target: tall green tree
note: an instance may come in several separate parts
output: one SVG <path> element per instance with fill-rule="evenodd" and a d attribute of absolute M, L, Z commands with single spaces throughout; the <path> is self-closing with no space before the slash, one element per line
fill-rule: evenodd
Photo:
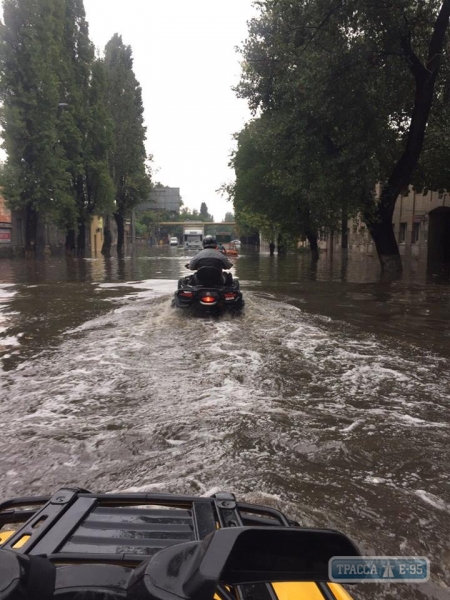
<path fill-rule="evenodd" d="M 241 227 L 257 228 L 266 238 L 273 239 L 275 231 L 283 214 L 279 201 L 281 193 L 271 181 L 272 172 L 270 158 L 265 152 L 265 147 L 258 136 L 258 121 L 252 121 L 237 136 L 237 149 L 232 158 L 231 163 L 235 171 L 235 183 L 228 187 L 227 191 L 233 202 L 237 221 Z"/>
<path fill-rule="evenodd" d="M 179 219 L 176 220 L 186 221 L 190 221 L 191 220 L 200 222 L 210 222 L 214 221 L 214 217 L 207 211 L 209 210 L 205 202 L 201 203 L 200 211 L 196 209 L 191 210 L 187 207 L 183 207 L 180 212 Z"/>
<path fill-rule="evenodd" d="M 80 256 L 84 254 L 86 242 L 87 198 L 86 177 L 86 165 L 89 159 L 86 150 L 86 142 L 90 125 L 90 108 L 89 104 L 91 71 L 94 58 L 94 50 L 92 42 L 90 41 L 83 0 L 62 0 L 59 4 L 63 26 L 61 42 L 61 61 L 55 66 L 59 76 L 61 115 L 59 121 L 60 141 L 67 159 L 77 214 L 62 215 L 62 224 L 67 231 L 66 248 L 68 252 L 74 252 L 76 248 Z"/>
<path fill-rule="evenodd" d="M 280 128 L 272 114 L 266 114 L 251 122 L 237 135 L 237 149 L 232 158 L 231 164 L 235 169 L 236 181 L 228 190 L 233 200 L 237 220 L 240 225 L 258 229 L 268 240 L 282 239 L 294 242 L 301 237 L 308 237 L 314 258 L 318 259 L 317 232 L 320 227 L 333 227 L 335 220 L 330 206 L 332 202 L 330 196 L 316 197 L 308 187 L 311 177 L 310 171 L 315 169 L 318 163 L 317 158 L 312 159 L 313 154 L 309 148 L 311 158 L 308 169 L 300 168 L 305 165 L 300 159 L 302 153 L 296 144 L 292 142 Z"/>
<path fill-rule="evenodd" d="M 180 221 L 180 215 L 175 213 L 172 211 L 159 211 L 149 210 L 137 215 L 136 223 L 142 234 L 148 237 L 158 237 L 158 239 L 167 238 L 168 235 L 177 237 L 181 239 L 183 234 L 183 230 L 182 226 L 177 226 L 175 222 Z M 163 226 L 159 224 L 162 222 L 168 222 L 170 221 L 174 222 L 174 226 Z"/>
<path fill-rule="evenodd" d="M 0 25 L 0 98 L 2 102 L 1 122 L 7 159 L 2 183 L 4 194 L 11 208 L 24 210 L 25 216 L 25 248 L 27 256 L 34 256 L 37 248 L 37 221 L 43 214 L 57 219 L 63 213 L 75 215 L 75 210 L 67 159 L 59 142 L 59 105 L 61 101 L 59 80 L 55 65 L 59 64 L 62 55 L 60 42 L 64 25 L 61 16 L 61 4 L 59 0 L 4 0 L 4 21 Z"/>
<path fill-rule="evenodd" d="M 215 218 L 208 212 L 208 208 L 205 202 L 201 202 L 200 213 L 200 219 L 205 222 L 209 222 L 208 221 L 212 222 Z"/>
<path fill-rule="evenodd" d="M 123 253 L 124 242 L 125 220 L 130 215 L 133 208 L 148 195 L 150 188 L 150 180 L 146 167 L 146 153 L 145 149 L 146 131 L 144 124 L 143 112 L 142 91 L 133 70 L 133 60 L 131 47 L 124 44 L 121 36 L 116 33 L 106 46 L 104 59 L 108 82 L 108 107 L 113 123 L 114 149 L 110 159 L 110 170 L 115 190 L 115 207 L 114 216 L 118 231 L 118 240 L 117 249 L 119 254 Z"/>
<path fill-rule="evenodd" d="M 262 115 L 276 115 L 275 123 L 286 123 L 279 130 L 292 157 L 285 172 L 297 188 L 307 190 L 306 199 L 311 209 L 322 198 L 332 193 L 336 199 L 335 214 L 345 214 L 349 202 L 359 206 L 374 240 L 382 268 L 386 270 L 401 271 L 401 262 L 392 226 L 392 217 L 397 197 L 416 179 L 429 186 L 445 183 L 443 175 L 437 178 L 431 163 L 445 164 L 450 158 L 448 148 L 437 144 L 439 124 L 445 122 L 449 110 L 444 98 L 450 82 L 448 69 L 450 0 L 386 0 L 380 3 L 369 0 L 316 0 L 294 3 L 289 0 L 261 0 L 259 16 L 250 23 L 249 37 L 243 48 L 243 75 L 238 91 Z M 374 191 L 376 182 L 381 182 L 381 196 L 374 199 Z"/>
<path fill-rule="evenodd" d="M 89 94 L 89 117 L 84 154 L 85 158 L 84 171 L 85 175 L 86 195 L 85 209 L 89 217 L 95 214 L 112 214 L 114 207 L 115 186 L 110 171 L 110 161 L 114 151 L 114 125 L 107 105 L 108 89 L 108 83 L 103 60 L 98 58 L 93 62 Z"/>
<path fill-rule="evenodd" d="M 60 140 L 69 163 L 69 169 L 76 206 L 76 218 L 69 214 L 62 223 L 67 231 L 66 247 L 69 254 L 77 251 L 78 255 L 84 255 L 86 249 L 87 227 L 90 223 L 93 214 L 112 213 L 114 198 L 113 182 L 109 171 L 109 159 L 113 153 L 114 141 L 112 120 L 107 107 L 107 81 L 103 60 L 94 58 L 94 47 L 90 40 L 83 0 L 63 0 L 62 5 L 64 24 L 62 51 L 62 59 L 59 66 L 60 74 L 60 96 L 63 106 L 60 116 Z"/>

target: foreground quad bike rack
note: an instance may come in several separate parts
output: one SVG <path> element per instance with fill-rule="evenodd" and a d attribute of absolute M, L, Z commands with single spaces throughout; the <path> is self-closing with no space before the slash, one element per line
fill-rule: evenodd
<path fill-rule="evenodd" d="M 183 600 L 210 600 L 214 597 L 223 600 L 280 600 L 279 582 L 308 582 L 297 586 L 295 600 L 312 599 L 339 600 L 351 597 L 341 588 L 328 583 L 328 562 L 332 556 L 360 556 L 359 550 L 347 537 L 337 531 L 301 528 L 275 509 L 237 502 L 233 494 L 219 493 L 209 498 L 155 494 L 92 494 L 84 490 L 62 489 L 51 497 L 18 498 L 0 504 L 0 564 L 0 600 L 101 600 Z"/>

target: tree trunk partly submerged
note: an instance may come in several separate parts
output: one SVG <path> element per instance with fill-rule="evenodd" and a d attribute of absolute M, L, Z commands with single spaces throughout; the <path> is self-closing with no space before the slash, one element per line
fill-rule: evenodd
<path fill-rule="evenodd" d="M 401 273 L 403 269 L 401 257 L 392 222 L 394 207 L 395 209 L 395 199 L 389 198 L 383 198 L 383 194 L 374 215 L 366 217 L 366 223 L 373 239 L 376 248 L 382 271 L 388 273 Z"/>
<path fill-rule="evenodd" d="M 310 248 L 313 262 L 314 261 L 318 261 L 319 259 L 318 237 L 317 232 L 307 231 L 306 236 L 310 245 Z"/>
<path fill-rule="evenodd" d="M 115 213 L 114 215 L 117 226 L 117 250 L 118 256 L 123 256 L 124 252 L 125 226 L 124 228 L 125 223 L 124 216 L 120 213 Z"/>
<path fill-rule="evenodd" d="M 402 263 L 392 224 L 392 219 L 397 198 L 409 186 L 422 151 L 426 129 L 433 102 L 435 86 L 442 59 L 442 53 L 450 18 L 450 1 L 446 0 L 442 4 L 435 22 L 428 49 L 428 59 L 424 64 L 413 49 L 410 33 L 406 32 L 400 39 L 400 44 L 405 58 L 415 81 L 415 94 L 413 110 L 405 148 L 403 153 L 394 167 L 386 183 L 383 187 L 379 200 L 375 207 L 368 206 L 366 222 L 374 240 L 383 272 L 390 273 L 402 273 Z"/>
<path fill-rule="evenodd" d="M 85 221 L 80 219 L 78 225 L 77 248 L 77 256 L 80 258 L 84 258 L 86 255 L 86 225 Z"/>
<path fill-rule="evenodd" d="M 74 229 L 70 229 L 72 230 L 67 231 L 66 235 L 65 246 L 66 255 L 69 256 L 75 256 L 76 248 L 76 233 Z"/>
<path fill-rule="evenodd" d="M 348 248 L 348 214 L 347 212 L 344 208 L 342 212 L 341 227 L 341 249 L 343 250 L 347 250 Z"/>
<path fill-rule="evenodd" d="M 103 244 L 101 252 L 103 256 L 107 257 L 111 257 L 112 236 L 110 222 L 110 216 L 106 216 L 105 219 Z"/>
<path fill-rule="evenodd" d="M 35 258 L 37 250 L 37 235 L 38 215 L 36 210 L 30 206 L 27 206 L 25 210 L 25 254 L 26 258 Z"/>
<path fill-rule="evenodd" d="M 284 240 L 281 234 L 279 234 L 277 238 L 277 252 L 278 256 L 282 256 L 286 255 L 287 251 L 286 245 Z"/>

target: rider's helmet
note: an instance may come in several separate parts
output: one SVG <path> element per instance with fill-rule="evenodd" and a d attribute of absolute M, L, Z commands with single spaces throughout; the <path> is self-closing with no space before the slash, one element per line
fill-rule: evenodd
<path fill-rule="evenodd" d="M 204 249 L 209 248 L 216 248 L 217 246 L 217 242 L 215 237 L 211 235 L 206 235 L 203 239 L 202 244 Z"/>

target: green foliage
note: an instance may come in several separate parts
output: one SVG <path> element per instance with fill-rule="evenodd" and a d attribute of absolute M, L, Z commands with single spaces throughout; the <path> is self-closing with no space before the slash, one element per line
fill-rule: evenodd
<path fill-rule="evenodd" d="M 168 211 L 156 211 L 150 210 L 138 214 L 136 218 L 136 232 L 140 231 L 140 235 L 147 237 L 151 237 L 160 236 L 165 237 L 169 234 L 181 238 L 183 234 L 183 230 L 182 226 L 160 226 L 161 222 L 173 221 L 175 223 L 181 220 L 178 214 Z"/>
<path fill-rule="evenodd" d="M 201 203 L 200 211 L 200 215 L 199 216 L 201 221 L 206 222 L 210 221 L 210 222 L 214 221 L 214 217 L 213 216 L 209 214 L 207 206 L 205 202 Z"/>
<path fill-rule="evenodd" d="M 128 216 L 132 208 L 148 196 L 151 187 L 149 178 L 146 168 L 146 153 L 145 148 L 146 130 L 144 126 L 142 92 L 133 70 L 132 47 L 124 45 L 121 37 L 116 33 L 106 46 L 104 62 L 108 81 L 108 91 L 107 95 L 109 112 L 113 123 L 114 149 L 110 156 L 110 170 L 115 189 L 116 213 L 124 217 Z"/>
<path fill-rule="evenodd" d="M 401 189 L 414 181 L 414 171 L 422 151 L 422 160 L 417 171 L 416 186 L 450 187 L 450 171 L 443 166 L 450 162 L 450 145 L 438 141 L 449 139 L 449 89 L 450 83 L 448 21 L 450 0 L 387 0 L 381 3 L 370 0 L 318 0 L 295 2 L 288 0 L 262 0 L 257 3 L 260 15 L 249 23 L 249 37 L 243 47 L 243 74 L 237 92 L 259 116 L 239 137 L 238 151 L 233 160 L 238 178 L 234 189 L 237 216 L 255 222 L 264 217 L 284 229 L 284 223 L 305 227 L 336 227 L 342 212 L 351 214 L 363 209 L 367 218 L 383 218 L 389 226 L 396 198 Z M 386 195 L 383 215 L 373 200 L 373 190 L 380 180 Z M 251 165 L 251 174 L 245 174 L 245 161 Z M 434 98 L 434 102 L 427 127 L 429 109 Z"/>
<path fill-rule="evenodd" d="M 61 17 L 61 0 L 4 0 L 4 21 L 0 26 L 0 63 L 1 77 L 0 98 L 2 103 L 1 122 L 4 140 L 3 146 L 8 156 L 5 166 L 2 184 L 4 188 L 3 192 L 12 209 L 30 208 L 39 213 L 46 213 L 56 217 L 64 213 L 74 217 L 76 211 L 68 167 L 68 161 L 59 142 L 59 122 L 60 82 L 55 67 L 62 59 L 62 50 L 59 42 L 64 27 Z"/>
<path fill-rule="evenodd" d="M 94 52 L 92 45 L 89 38 L 83 3 L 78 0 L 67 0 L 58 3 L 59 14 L 59 21 L 62 25 L 60 38 L 61 42 L 61 58 L 54 68 L 58 76 L 59 84 L 59 96 L 58 119 L 59 141 L 62 151 L 67 161 L 67 169 L 70 175 L 76 206 L 75 214 L 61 214 L 60 223 L 69 230 L 77 228 L 77 221 L 84 222 L 87 217 L 87 206 L 85 172 L 86 155 L 85 142 L 88 134 L 89 124 L 89 83 Z"/>
<path fill-rule="evenodd" d="M 183 207 L 180 212 L 179 217 L 180 218 L 176 220 L 185 221 L 212 222 L 215 218 L 209 214 L 208 209 L 206 203 L 202 203 L 201 207 L 199 212 L 196 208 L 191 211 L 188 207 Z"/>
<path fill-rule="evenodd" d="M 146 211 L 137 215 L 135 223 L 136 227 L 136 233 L 139 235 L 145 236 L 147 237 L 155 234 L 159 222 L 164 220 L 164 216 L 161 214 L 154 211 Z"/>
<path fill-rule="evenodd" d="M 51 218 L 68 230 L 81 226 L 95 213 L 108 213 L 113 209 L 114 192 L 108 161 L 113 146 L 112 122 L 107 109 L 106 76 L 102 61 L 94 59 L 94 50 L 90 39 L 82 0 L 7 0 L 4 4 L 4 22 L 0 28 L 1 56 L 1 96 L 3 107 L 1 124 L 4 130 L 4 147 L 8 156 L 3 178 L 4 193 L 12 208 L 30 208 Z"/>
<path fill-rule="evenodd" d="M 304 190 L 296 190 L 292 183 L 293 176 L 285 170 L 289 159 L 276 143 L 272 127 L 273 115 L 264 116 L 248 124 L 237 136 L 237 149 L 231 160 L 236 174 L 236 183 L 227 189 L 233 199 L 237 222 L 240 228 L 245 227 L 259 230 L 266 239 L 274 239 L 280 234 L 286 236 L 299 237 L 316 226 L 317 219 L 313 216 Z"/>
<path fill-rule="evenodd" d="M 198 210 L 194 209 L 192 211 L 187 207 L 183 207 L 180 212 L 180 220 L 183 221 L 200 221 L 200 214 Z"/>
<path fill-rule="evenodd" d="M 89 93 L 88 108 L 89 119 L 85 147 L 85 168 L 87 200 L 87 208 L 89 213 L 106 214 L 112 213 L 114 209 L 114 200 L 115 190 L 109 167 L 109 160 L 114 150 L 113 122 L 107 107 L 107 80 L 103 60 L 97 58 L 92 65 L 92 73 Z"/>

